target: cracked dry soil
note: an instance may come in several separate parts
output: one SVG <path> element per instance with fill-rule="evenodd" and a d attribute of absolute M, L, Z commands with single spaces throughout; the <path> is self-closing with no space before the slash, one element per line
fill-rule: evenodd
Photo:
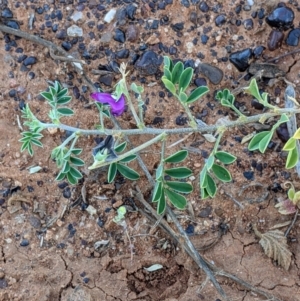
<path fill-rule="evenodd" d="M 49 50 L 25 40 L 2 34 L 0 42 L 1 73 L 0 78 L 0 183 L 1 187 L 0 226 L 0 301 L 22 301 L 33 300 L 46 301 L 147 300 L 217 301 L 219 297 L 209 282 L 200 289 L 205 280 L 205 275 L 173 240 L 134 208 L 139 205 L 132 195 L 133 183 L 117 176 L 115 183 L 107 184 L 105 171 L 90 173 L 84 168 L 85 179 L 77 188 L 53 181 L 58 170 L 50 158 L 50 151 L 65 138 L 66 132 L 44 132 L 43 149 L 37 149 L 33 158 L 20 151 L 17 117 L 21 115 L 20 109 L 26 102 L 41 120 L 48 120 L 48 106 L 38 95 L 47 87 L 46 80 L 58 80 L 69 88 L 74 99 L 70 104 L 76 115 L 64 121 L 68 124 L 91 129 L 98 123 L 97 109 L 88 105 L 90 92 L 80 77 L 69 64 L 52 60 Z M 170 97 L 160 83 L 161 68 L 153 75 L 145 74 L 133 65 L 135 59 L 149 49 L 161 56 L 169 53 L 171 58 L 194 64 L 198 59 L 221 69 L 224 74 L 220 84 L 214 85 L 202 75 L 196 72 L 193 83 L 206 82 L 211 91 L 205 98 L 194 104 L 193 114 L 208 124 L 212 124 L 226 113 L 232 119 L 237 117 L 214 101 L 214 90 L 228 88 L 233 89 L 247 84 L 242 75 L 228 60 L 228 48 L 232 52 L 259 46 L 266 47 L 271 28 L 253 14 L 263 9 L 266 15 L 276 7 L 279 1 L 266 1 L 246 9 L 243 1 L 148 1 L 56 0 L 4 1 L 0 2 L 2 15 L 8 7 L 22 30 L 67 47 L 71 46 L 70 53 L 86 61 L 85 69 L 88 76 L 106 90 L 110 90 L 120 77 L 117 72 L 108 73 L 105 78 L 91 72 L 111 63 L 132 62 L 128 66 L 131 79 L 144 84 L 146 100 L 145 122 L 149 126 L 169 128 L 186 124 L 184 113 L 176 101 Z M 229 167 L 235 182 L 223 186 L 213 200 L 200 200 L 197 178 L 205 157 L 212 147 L 202 136 L 194 135 L 172 149 L 167 149 L 167 156 L 180 147 L 189 147 L 191 151 L 185 165 L 194 170 L 196 179 L 191 180 L 196 190 L 188 197 L 192 208 L 176 213 L 185 229 L 193 229 L 190 238 L 203 256 L 219 266 L 285 301 L 300 301 L 300 268 L 299 221 L 295 224 L 288 238 L 288 244 L 293 256 L 288 272 L 265 256 L 249 225 L 255 222 L 262 233 L 293 218 L 289 216 L 281 216 L 274 207 L 278 198 L 286 195 L 281 186 L 287 179 L 300 189 L 297 174 L 284 170 L 284 159 L 280 150 L 284 143 L 275 135 L 267 154 L 249 153 L 240 140 L 247 134 L 254 131 L 251 125 L 229 130 L 224 136 L 222 149 L 229 151 L 238 157 L 237 163 Z M 219 276 L 219 281 L 231 300 L 256 301 L 264 299 Z M 299 53 L 279 60 L 277 66 L 287 73 L 286 78 L 296 85 L 297 96 L 300 70 Z M 112 222 L 116 208 L 123 204 L 133 209 L 126 217 L 131 246 L 123 229 Z M 279 82 L 271 88 L 263 79 L 258 85 L 271 94 L 271 101 L 283 105 L 285 82 Z M 87 201 L 97 209 L 97 216 L 91 216 L 79 207 L 70 207 L 79 197 L 84 182 L 87 193 Z M 265 190 L 270 191 L 268 196 L 262 203 L 248 202 L 245 195 L 237 196 L 243 185 L 260 182 L 264 190 L 253 189 L 247 192 L 252 200 L 258 199 Z M 154 146 L 140 154 L 153 173 L 159 161 L 159 146 Z M 274 51 L 264 50 L 263 55 L 251 60 L 263 62 L 294 49 L 284 43 Z M 85 148 L 82 157 L 90 166 L 91 150 L 96 144 L 94 137 L 82 137 L 77 146 Z M 10 213 L 7 208 L 11 190 L 15 190 L 29 202 L 22 202 L 18 211 Z M 57 34 L 75 24 L 83 29 L 83 37 L 75 38 Z M 240 94 L 236 100 L 252 114 L 261 113 L 250 105 L 251 98 Z M 113 22 L 106 24 L 102 19 L 112 7 L 122 11 Z M 107 44 L 103 40 L 117 29 L 126 32 L 125 41 L 116 41 L 112 36 Z M 131 128 L 135 125 L 128 111 L 119 120 L 123 128 Z M 300 15 L 297 3 L 284 1 L 295 12 L 294 27 L 299 26 Z M 36 64 L 23 68 L 21 55 L 36 57 Z M 138 183 L 147 199 L 149 193 L 147 180 L 143 175 Z M 151 273 L 143 268 L 160 263 L 164 268 Z M 97 249 L 95 243 L 102 240 L 109 240 L 108 248 Z M 238 23 L 251 18 L 254 28 L 247 29 Z M 216 26 L 215 18 L 223 13 L 227 19 L 220 26 Z M 28 167 L 40 165 L 42 169 L 39 173 L 29 174 Z M 130 4 L 137 8 L 132 15 L 122 13 Z M 132 137 L 133 144 L 143 143 L 149 137 Z M 70 16 L 81 11 L 83 18 L 76 23 Z M 245 206 L 243 210 L 234 204 L 229 193 Z M 28 29 L 28 19 L 34 13 L 33 29 Z M 136 36 L 129 39 L 128 27 L 136 31 Z M 168 137 L 168 144 L 172 144 L 181 137 Z M 174 30 L 174 25 L 183 23 L 183 30 Z M 207 3 L 208 11 L 204 12 L 198 7 Z M 217 243 L 205 251 L 202 250 L 217 239 Z M 45 228 L 51 219 L 58 216 L 57 220 Z M 124 49 L 129 51 L 130 57 L 124 56 Z M 134 162 L 132 167 L 138 169 Z"/>

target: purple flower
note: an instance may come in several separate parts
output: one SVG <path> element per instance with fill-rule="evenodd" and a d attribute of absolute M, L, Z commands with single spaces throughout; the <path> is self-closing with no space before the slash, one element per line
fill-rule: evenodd
<path fill-rule="evenodd" d="M 124 94 L 123 93 L 119 99 L 119 100 L 114 99 L 110 93 L 95 92 L 90 95 L 94 100 L 103 104 L 107 104 L 110 106 L 110 110 L 113 115 L 115 116 L 119 116 L 124 112 L 126 103 Z"/>

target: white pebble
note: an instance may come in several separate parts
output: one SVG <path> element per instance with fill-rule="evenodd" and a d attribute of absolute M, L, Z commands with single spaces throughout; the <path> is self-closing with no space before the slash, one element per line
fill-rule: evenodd
<path fill-rule="evenodd" d="M 82 28 L 81 28 L 76 25 L 73 25 L 67 29 L 67 32 L 68 36 L 74 37 L 78 36 L 82 36 L 83 35 L 83 31 Z"/>
<path fill-rule="evenodd" d="M 114 9 L 112 9 L 105 15 L 104 20 L 105 22 L 110 23 L 114 18 L 116 14 L 116 9 L 112 8 Z"/>
<path fill-rule="evenodd" d="M 75 12 L 71 17 L 71 18 L 74 22 L 78 22 L 77 21 L 82 19 L 83 17 L 83 13 L 81 12 Z"/>
<path fill-rule="evenodd" d="M 254 5 L 254 1 L 252 0 L 247 0 L 247 2 L 249 6 L 253 6 Z"/>

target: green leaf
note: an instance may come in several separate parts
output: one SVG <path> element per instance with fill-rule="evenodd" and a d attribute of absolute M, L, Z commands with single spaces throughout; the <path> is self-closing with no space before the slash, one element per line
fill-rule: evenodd
<path fill-rule="evenodd" d="M 225 164 L 230 164 L 234 162 L 234 161 L 238 158 L 233 155 L 227 152 L 221 151 L 219 151 L 215 153 L 215 157 L 220 161 Z"/>
<path fill-rule="evenodd" d="M 32 143 L 37 146 L 42 147 L 43 147 L 43 145 L 39 140 L 33 139 L 32 138 L 31 143 Z"/>
<path fill-rule="evenodd" d="M 49 85 L 49 89 L 52 95 L 52 96 L 56 96 L 57 92 L 57 91 L 54 87 L 50 86 Z"/>
<path fill-rule="evenodd" d="M 172 82 L 172 75 L 170 70 L 166 68 L 164 68 L 164 77 L 170 81 Z"/>
<path fill-rule="evenodd" d="M 163 186 L 161 181 L 157 181 L 159 182 L 156 182 L 154 189 L 152 198 L 152 202 L 156 202 L 160 199 L 163 192 Z"/>
<path fill-rule="evenodd" d="M 187 67 L 182 73 L 179 80 L 179 91 L 183 91 L 184 92 L 190 84 L 191 81 L 193 76 L 193 69 L 191 67 Z"/>
<path fill-rule="evenodd" d="M 167 189 L 164 190 L 170 202 L 177 208 L 182 210 L 183 209 L 186 207 L 187 202 L 185 197 L 171 190 Z"/>
<path fill-rule="evenodd" d="M 67 173 L 67 178 L 70 184 L 72 185 L 76 185 L 78 181 L 77 180 L 77 179 L 73 177 L 71 173 Z"/>
<path fill-rule="evenodd" d="M 28 152 L 30 156 L 33 156 L 34 153 L 32 148 L 32 144 L 30 142 L 27 147 Z"/>
<path fill-rule="evenodd" d="M 117 162 L 117 168 L 120 173 L 125 177 L 131 180 L 138 180 L 140 177 L 138 173 L 132 169 L 127 166 L 126 166 L 122 164 L 118 164 Z"/>
<path fill-rule="evenodd" d="M 158 201 L 157 212 L 159 215 L 163 214 L 166 208 L 166 204 L 164 191 L 163 191 Z"/>
<path fill-rule="evenodd" d="M 293 138 L 298 139 L 300 139 L 300 128 L 298 128 L 295 133 L 294 132 Z"/>
<path fill-rule="evenodd" d="M 159 164 L 159 165 L 156 170 L 156 179 L 157 181 L 160 180 L 161 176 L 162 178 L 163 172 L 163 164 Z"/>
<path fill-rule="evenodd" d="M 221 100 L 221 105 L 225 106 L 226 107 L 232 107 L 232 104 L 228 101 L 230 100 L 224 99 Z"/>
<path fill-rule="evenodd" d="M 70 102 L 72 98 L 71 96 L 63 96 L 65 97 L 61 97 L 57 100 L 57 104 L 60 105 L 66 104 Z"/>
<path fill-rule="evenodd" d="M 201 170 L 200 175 L 200 186 L 201 188 L 205 188 L 207 185 L 207 177 L 206 179 L 207 172 L 207 168 L 205 167 Z"/>
<path fill-rule="evenodd" d="M 66 174 L 65 174 L 62 172 L 61 171 L 55 179 L 57 181 L 61 181 L 65 178 Z"/>
<path fill-rule="evenodd" d="M 126 149 L 127 143 L 125 140 L 124 142 L 114 147 L 115 152 L 119 153 L 123 151 L 124 151 L 125 147 Z"/>
<path fill-rule="evenodd" d="M 251 140 L 248 146 L 248 148 L 251 152 L 252 151 L 259 149 L 259 145 L 261 140 L 267 135 L 271 132 L 269 131 L 263 131 L 259 133 L 254 136 Z"/>
<path fill-rule="evenodd" d="M 57 99 L 61 98 L 67 95 L 68 91 L 68 89 L 66 88 L 64 88 L 60 90 L 57 94 Z"/>
<path fill-rule="evenodd" d="M 85 162 L 79 158 L 70 156 L 70 157 L 69 159 L 71 163 L 76 166 L 84 166 L 85 164 Z"/>
<path fill-rule="evenodd" d="M 181 102 L 186 102 L 186 101 L 188 98 L 187 94 L 181 91 L 180 90 L 178 97 Z"/>
<path fill-rule="evenodd" d="M 164 67 L 165 67 L 171 71 L 172 71 L 173 67 L 173 63 L 171 59 L 167 56 L 164 56 Z"/>
<path fill-rule="evenodd" d="M 73 148 L 71 151 L 72 154 L 75 155 L 80 155 L 82 151 L 82 149 L 78 148 Z"/>
<path fill-rule="evenodd" d="M 192 176 L 192 171 L 189 169 L 185 167 L 176 167 L 178 168 L 173 168 L 165 170 L 165 173 L 170 176 L 174 178 L 185 178 L 190 176 L 191 174 Z"/>
<path fill-rule="evenodd" d="M 64 116 L 70 116 L 74 114 L 73 110 L 72 110 L 68 108 L 65 107 L 61 108 L 57 108 L 57 112 L 60 114 Z"/>
<path fill-rule="evenodd" d="M 55 81 L 54 84 L 54 86 L 53 86 L 55 90 L 57 93 L 61 90 L 61 86 L 59 82 L 57 81 Z"/>
<path fill-rule="evenodd" d="M 54 99 L 51 93 L 49 92 L 41 92 L 40 95 L 45 98 L 45 99 L 50 101 L 50 102 L 54 100 Z"/>
<path fill-rule="evenodd" d="M 286 143 L 283 148 L 282 150 L 285 151 L 289 151 L 295 148 L 296 146 L 296 142 L 297 140 L 293 137 L 291 137 Z"/>
<path fill-rule="evenodd" d="M 250 83 L 249 87 L 245 88 L 245 92 L 246 92 L 250 94 L 256 98 L 260 103 L 263 103 L 263 100 L 260 94 L 258 86 L 255 78 L 253 78 Z"/>
<path fill-rule="evenodd" d="M 295 190 L 293 186 L 288 190 L 288 198 L 292 201 L 294 198 L 295 194 Z"/>
<path fill-rule="evenodd" d="M 215 164 L 212 166 L 212 170 L 217 178 L 223 182 L 230 182 L 232 179 L 230 174 L 228 170 L 220 165 Z"/>
<path fill-rule="evenodd" d="M 131 154 L 133 155 L 130 155 L 123 159 L 118 162 L 124 163 L 128 163 L 136 159 L 136 155 L 135 154 Z"/>
<path fill-rule="evenodd" d="M 177 163 L 181 162 L 185 160 L 188 154 L 188 151 L 184 150 L 183 150 L 176 152 L 177 153 L 171 155 L 165 159 L 164 158 L 164 162 L 169 163 Z"/>
<path fill-rule="evenodd" d="M 262 153 L 264 153 L 266 150 L 271 140 L 273 135 L 273 131 L 270 131 L 269 134 L 268 134 L 263 138 L 261 140 L 259 144 L 259 151 Z"/>
<path fill-rule="evenodd" d="M 70 170 L 70 165 L 68 161 L 66 161 L 65 160 L 64 165 L 62 169 L 63 174 L 64 173 L 68 173 Z"/>
<path fill-rule="evenodd" d="M 215 182 L 212 177 L 208 174 L 207 175 L 207 184 L 206 188 L 205 188 L 210 197 L 214 197 L 217 191 L 217 187 Z"/>
<path fill-rule="evenodd" d="M 109 165 L 108 173 L 107 177 L 108 181 L 108 183 L 112 183 L 116 175 L 117 171 L 117 164 L 115 163 L 113 163 Z"/>
<path fill-rule="evenodd" d="M 212 154 L 210 157 L 209 155 L 209 157 L 206 161 L 205 166 L 206 164 L 207 171 L 209 171 L 212 167 L 214 163 L 215 158 L 214 157 Z"/>
<path fill-rule="evenodd" d="M 166 88 L 174 95 L 176 94 L 176 89 L 173 83 L 164 76 L 163 75 L 162 80 Z"/>
<path fill-rule="evenodd" d="M 201 188 L 201 199 L 203 200 L 209 197 L 210 196 L 209 193 L 208 193 L 206 188 Z"/>
<path fill-rule="evenodd" d="M 77 179 L 81 179 L 82 178 L 82 174 L 75 168 L 71 166 L 70 169 L 69 173 L 75 178 Z"/>
<path fill-rule="evenodd" d="M 191 184 L 177 181 L 166 181 L 165 184 L 171 189 L 181 193 L 185 193 L 187 194 L 192 192 L 193 190 L 193 186 Z"/>
<path fill-rule="evenodd" d="M 201 86 L 197 88 L 191 93 L 186 101 L 186 103 L 191 103 L 195 101 L 196 101 L 207 93 L 209 92 L 209 88 L 205 86 Z"/>
<path fill-rule="evenodd" d="M 293 150 L 289 151 L 288 156 L 286 162 L 286 167 L 287 169 L 291 169 L 291 168 L 295 167 L 299 160 L 299 156 L 297 147 L 296 146 Z"/>
<path fill-rule="evenodd" d="M 171 80 L 174 85 L 178 83 L 181 75 L 184 69 L 184 66 L 182 62 L 180 61 L 178 61 L 175 65 L 172 71 L 172 75 Z"/>

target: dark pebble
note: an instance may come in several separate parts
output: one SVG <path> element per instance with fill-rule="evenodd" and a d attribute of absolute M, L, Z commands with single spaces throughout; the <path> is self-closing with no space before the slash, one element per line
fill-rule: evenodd
<path fill-rule="evenodd" d="M 188 119 L 186 116 L 185 118 L 183 114 L 182 114 L 178 116 L 177 116 L 175 120 L 176 125 L 182 126 L 188 123 Z"/>
<path fill-rule="evenodd" d="M 59 31 L 58 31 L 56 35 L 56 38 L 59 39 L 63 40 L 67 38 L 67 31 L 63 29 Z"/>
<path fill-rule="evenodd" d="M 236 20 L 235 24 L 237 25 L 235 26 L 239 26 L 237 27 L 241 26 L 242 22 L 239 18 L 238 20 Z"/>
<path fill-rule="evenodd" d="M 105 85 L 107 86 L 111 86 L 112 84 L 113 79 L 113 75 L 109 74 L 105 75 L 104 75 L 100 77 L 99 81 L 100 83 Z"/>
<path fill-rule="evenodd" d="M 85 277 L 86 276 L 86 272 L 84 272 L 80 273 L 81 278 L 82 277 Z"/>
<path fill-rule="evenodd" d="M 124 43 L 126 39 L 125 37 L 125 33 L 121 30 L 117 28 L 115 31 L 114 40 L 118 41 L 116 42 Z"/>
<path fill-rule="evenodd" d="M 246 179 L 249 180 L 254 180 L 254 172 L 252 171 L 245 171 L 243 174 Z"/>
<path fill-rule="evenodd" d="M 239 14 L 240 13 L 242 9 L 242 5 L 238 5 L 237 7 L 236 5 L 235 12 L 237 14 Z"/>
<path fill-rule="evenodd" d="M 210 82 L 214 84 L 215 85 L 219 84 L 223 78 L 223 71 L 217 67 L 213 66 L 209 64 L 204 63 L 200 63 L 198 67 L 199 72 L 208 78 Z"/>
<path fill-rule="evenodd" d="M 12 98 L 16 96 L 17 94 L 17 93 L 16 89 L 11 89 L 9 92 L 9 96 Z"/>
<path fill-rule="evenodd" d="M 232 53 L 229 57 L 230 62 L 241 72 L 242 72 L 246 71 L 249 66 L 249 60 L 252 56 L 252 50 L 249 48 L 246 49 Z"/>
<path fill-rule="evenodd" d="M 211 206 L 207 206 L 207 207 L 203 209 L 199 212 L 198 217 L 202 218 L 206 218 L 209 217 L 209 216 L 212 212 L 212 208 Z"/>
<path fill-rule="evenodd" d="M 294 17 L 294 13 L 291 8 L 285 7 L 277 7 L 267 16 L 266 20 L 267 24 L 268 24 L 272 27 L 278 28 L 282 28 L 284 30 L 290 29 L 293 24 Z"/>
<path fill-rule="evenodd" d="M 296 28 L 294 29 L 293 29 L 289 32 L 287 37 L 286 40 L 286 44 L 290 46 L 298 46 L 299 42 L 300 34 L 300 28 Z"/>
<path fill-rule="evenodd" d="M 126 24 L 126 12 L 125 8 L 121 9 L 123 8 L 119 9 L 118 9 L 116 13 L 116 16 L 115 17 L 117 21 L 117 25 L 122 26 Z"/>
<path fill-rule="evenodd" d="M 226 20 L 226 16 L 224 14 L 220 14 L 222 15 L 217 16 L 215 20 L 215 25 L 218 26 L 223 26 L 221 25 L 225 24 Z"/>
<path fill-rule="evenodd" d="M 31 80 L 35 78 L 35 73 L 31 71 L 28 73 L 28 79 Z"/>
<path fill-rule="evenodd" d="M 64 41 L 61 45 L 63 49 L 66 49 L 64 50 L 69 51 L 72 47 L 73 45 L 68 41 Z"/>
<path fill-rule="evenodd" d="M 98 226 L 102 228 L 104 226 L 105 222 L 102 220 L 104 219 L 102 219 L 99 217 L 98 216 L 97 222 Z"/>
<path fill-rule="evenodd" d="M 194 226 L 191 224 L 190 224 L 186 227 L 185 231 L 187 234 L 188 235 L 193 235 L 194 233 Z"/>
<path fill-rule="evenodd" d="M 270 33 L 268 38 L 267 45 L 269 50 L 272 51 L 273 51 L 279 48 L 282 44 L 284 37 L 284 33 L 281 31 L 273 29 Z"/>
<path fill-rule="evenodd" d="M 263 19 L 265 16 L 265 9 L 264 8 L 260 8 L 258 12 L 258 17 L 259 19 Z"/>
<path fill-rule="evenodd" d="M 174 55 L 177 54 L 177 50 L 178 51 L 176 47 L 172 46 L 170 46 L 169 49 L 169 53 L 170 55 Z"/>
<path fill-rule="evenodd" d="M 30 216 L 29 218 L 29 222 L 32 227 L 36 229 L 39 229 L 41 227 L 41 223 L 40 219 L 34 216 Z"/>
<path fill-rule="evenodd" d="M 205 35 L 201 35 L 201 43 L 204 45 L 206 45 L 209 39 L 209 36 Z"/>
<path fill-rule="evenodd" d="M 36 13 L 41 15 L 42 14 L 44 13 L 44 9 L 41 7 L 39 7 L 35 9 Z"/>
<path fill-rule="evenodd" d="M 155 125 L 163 123 L 164 119 L 163 117 L 158 117 L 158 116 L 154 118 L 152 122 L 153 125 Z"/>
<path fill-rule="evenodd" d="M 129 56 L 129 50 L 127 49 L 123 49 L 118 51 L 115 53 L 115 54 L 117 58 L 121 59 L 128 58 Z"/>
<path fill-rule="evenodd" d="M 253 20 L 251 19 L 246 19 L 243 23 L 244 27 L 246 30 L 250 30 L 253 29 Z"/>
<path fill-rule="evenodd" d="M 80 95 L 80 94 L 79 90 L 77 86 L 74 86 L 73 89 L 73 94 L 75 98 L 75 99 L 79 99 Z"/>
<path fill-rule="evenodd" d="M 253 54 L 255 58 L 259 58 L 262 54 L 265 49 L 265 47 L 263 46 L 258 46 L 254 48 L 253 53 Z"/>
<path fill-rule="evenodd" d="M 151 51 L 147 51 L 143 53 L 143 54 L 138 60 L 135 64 L 135 68 L 139 70 L 143 75 L 153 75 L 157 72 L 159 67 L 161 63 L 158 56 L 155 52 Z"/>
<path fill-rule="evenodd" d="M 171 27 L 175 32 L 179 32 L 183 30 L 184 28 L 184 22 L 179 22 L 181 23 L 172 24 Z"/>
<path fill-rule="evenodd" d="M 126 10 L 126 13 L 129 19 L 133 20 L 134 18 L 135 13 L 137 9 L 137 7 L 135 5 L 131 4 L 127 6 L 125 10 Z"/>
<path fill-rule="evenodd" d="M 5 199 L 1 198 L 0 201 L 0 206 L 1 206 L 5 203 Z"/>
<path fill-rule="evenodd" d="M 16 21 L 12 20 L 8 20 L 10 21 L 6 21 L 5 24 L 7 26 L 14 29 L 18 29 L 16 30 L 20 29 L 20 26 L 19 25 Z"/>
<path fill-rule="evenodd" d="M 1 17 L 9 19 L 9 18 L 13 18 L 13 14 L 11 10 L 7 7 L 5 8 L 1 11 Z"/>
<path fill-rule="evenodd" d="M 19 102 L 19 109 L 22 111 L 25 107 L 25 103 L 24 99 L 21 99 Z"/>
<path fill-rule="evenodd" d="M 71 191 L 70 187 L 67 186 L 63 191 L 63 196 L 68 199 L 71 197 Z"/>
<path fill-rule="evenodd" d="M 67 246 L 66 245 L 65 243 L 59 243 L 59 245 L 58 243 L 56 247 L 59 249 L 63 249 Z"/>
<path fill-rule="evenodd" d="M 190 13 L 189 19 L 192 23 L 197 24 L 197 18 L 198 20 L 197 13 L 194 11 Z"/>
<path fill-rule="evenodd" d="M 138 27 L 134 25 L 130 25 L 127 27 L 126 34 L 127 41 L 131 42 L 135 42 L 138 39 L 139 33 Z"/>
<path fill-rule="evenodd" d="M 66 182 L 60 182 L 62 183 L 58 183 L 58 185 L 57 185 L 59 189 L 63 189 L 67 187 L 69 184 Z"/>
<path fill-rule="evenodd" d="M 282 124 L 276 129 L 276 133 L 279 139 L 284 143 L 286 143 L 290 137 L 289 134 L 287 127 L 287 125 L 286 124 Z"/>
<path fill-rule="evenodd" d="M 37 58 L 33 56 L 31 56 L 27 57 L 23 62 L 24 67 L 25 66 L 29 66 L 33 65 L 37 63 Z"/>
<path fill-rule="evenodd" d="M 21 243 L 20 241 L 20 246 L 25 247 L 29 245 L 29 241 L 26 239 L 22 239 Z"/>
<path fill-rule="evenodd" d="M 181 0 L 181 3 L 184 7 L 189 8 L 190 6 L 189 0 Z"/>
<path fill-rule="evenodd" d="M 8 284 L 7 280 L 3 279 L 0 279 L 0 289 L 3 289 L 8 287 Z"/>
<path fill-rule="evenodd" d="M 90 279 L 86 277 L 84 279 L 83 277 L 83 282 L 86 283 L 88 283 Z"/>
<path fill-rule="evenodd" d="M 34 190 L 34 188 L 33 187 L 28 185 L 27 188 L 28 192 L 33 192 Z"/>
<path fill-rule="evenodd" d="M 258 110 L 263 110 L 264 108 L 264 106 L 255 99 L 252 99 L 251 104 L 251 106 Z"/>
<path fill-rule="evenodd" d="M 202 86 L 207 86 L 207 82 L 205 78 L 196 78 L 194 81 L 194 83 L 197 87 Z"/>
<path fill-rule="evenodd" d="M 204 1 L 203 1 L 199 4 L 199 8 L 201 12 L 208 12 L 209 11 L 209 7 L 207 3 Z"/>

